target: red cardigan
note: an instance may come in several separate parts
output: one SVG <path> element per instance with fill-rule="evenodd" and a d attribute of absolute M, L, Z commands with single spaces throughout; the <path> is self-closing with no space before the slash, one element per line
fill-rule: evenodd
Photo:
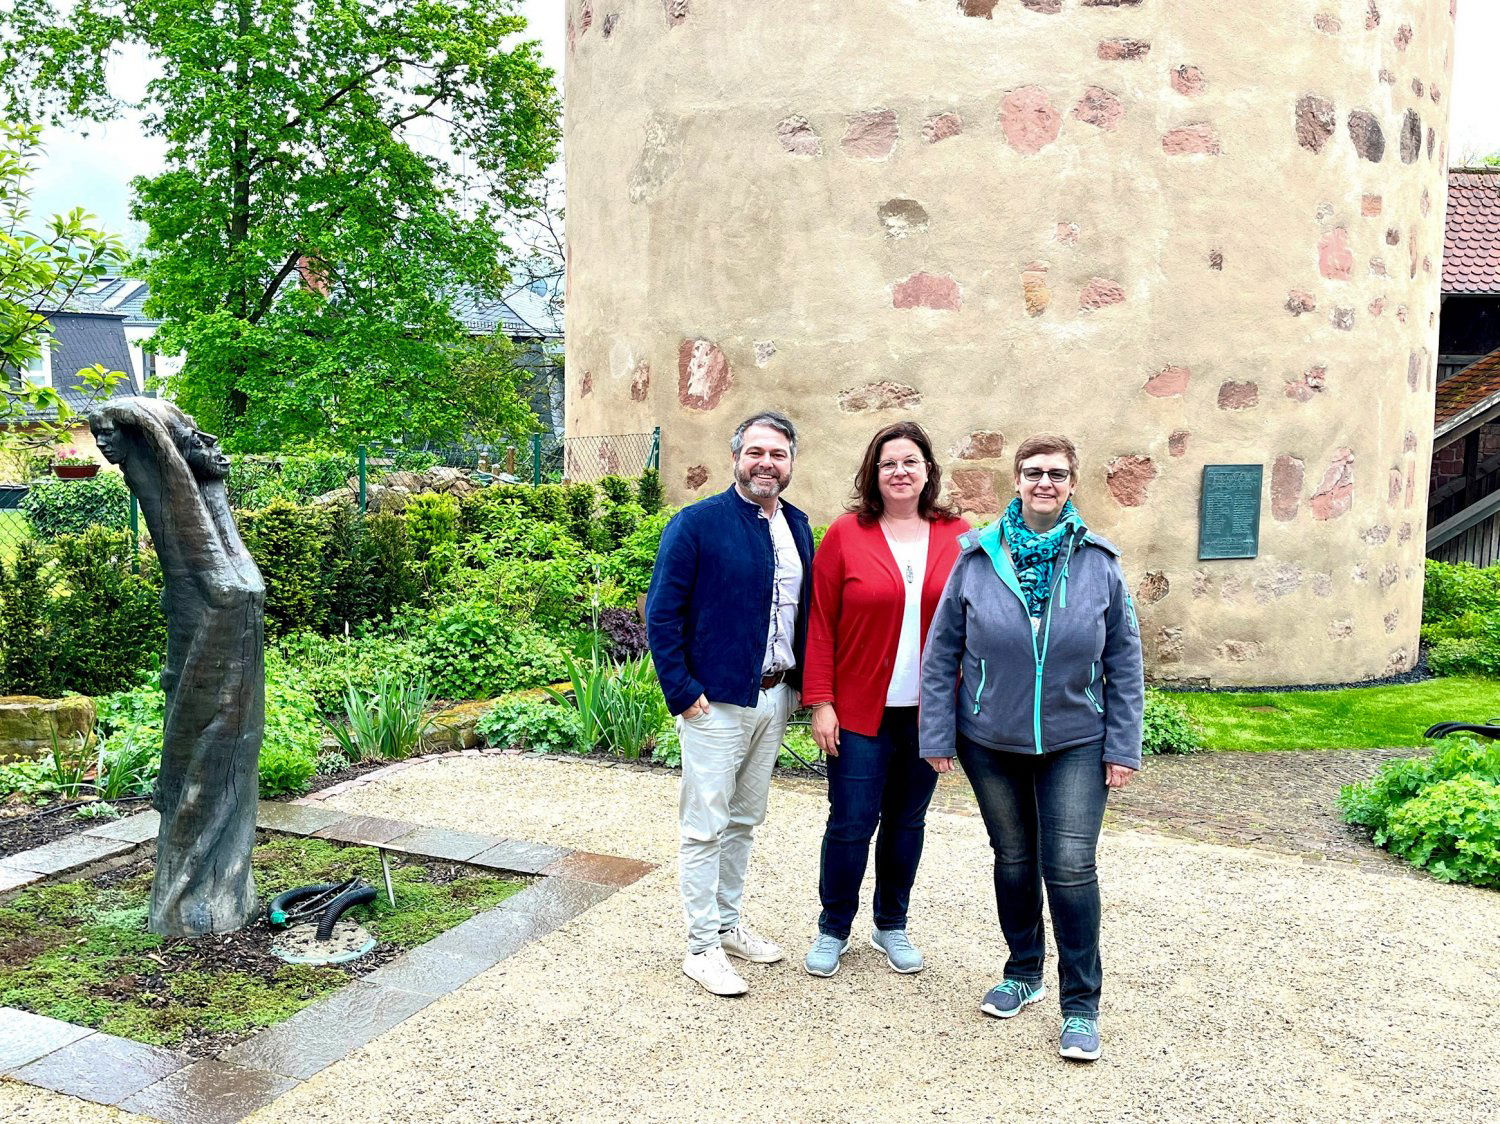
<path fill-rule="evenodd" d="M 814 558 L 811 609 L 804 660 L 802 702 L 808 706 L 832 701 L 841 728 L 863 735 L 877 736 L 882 721 L 904 612 L 906 586 L 879 523 L 862 526 L 854 514 L 843 514 L 830 526 Z M 935 609 L 959 553 L 957 538 L 971 527 L 963 519 L 941 519 L 930 524 L 926 567 L 921 589 L 920 636 L 924 643 Z"/>

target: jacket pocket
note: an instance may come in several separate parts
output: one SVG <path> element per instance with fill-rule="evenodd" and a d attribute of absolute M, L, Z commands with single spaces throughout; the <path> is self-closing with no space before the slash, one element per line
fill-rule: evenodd
<path fill-rule="evenodd" d="M 982 657 L 979 661 L 980 677 L 974 694 L 973 713 L 976 715 L 980 713 L 982 702 L 982 697 L 985 689 L 987 677 L 987 663 Z"/>
<path fill-rule="evenodd" d="M 1097 680 L 1097 662 L 1091 662 L 1089 683 L 1085 688 L 1085 694 L 1097 714 L 1104 715 L 1104 709 L 1100 703 L 1093 689 L 1093 685 Z"/>

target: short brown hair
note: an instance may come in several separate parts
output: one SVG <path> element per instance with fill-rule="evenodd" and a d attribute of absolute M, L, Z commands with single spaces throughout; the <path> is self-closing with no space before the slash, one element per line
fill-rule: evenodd
<path fill-rule="evenodd" d="M 930 439 L 923 428 L 913 421 L 900 421 L 884 427 L 873 436 L 864 454 L 856 478 L 849 510 L 865 525 L 874 524 L 884 513 L 884 503 L 879 487 L 879 464 L 881 449 L 886 442 L 906 438 L 916 444 L 928 468 L 928 479 L 918 499 L 918 513 L 923 519 L 952 518 L 956 514 L 949 503 L 939 500 L 942 472 L 935 460 Z"/>
<path fill-rule="evenodd" d="M 1076 482 L 1079 473 L 1077 452 L 1074 443 L 1067 437 L 1054 434 L 1037 434 L 1029 437 L 1020 443 L 1014 455 L 1014 477 L 1019 479 L 1023 462 L 1034 456 L 1046 454 L 1065 454 L 1073 477 Z"/>

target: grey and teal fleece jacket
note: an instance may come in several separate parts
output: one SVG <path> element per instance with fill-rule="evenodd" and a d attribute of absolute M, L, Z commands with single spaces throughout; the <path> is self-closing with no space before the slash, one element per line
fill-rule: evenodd
<path fill-rule="evenodd" d="M 1118 548 L 1091 532 L 1071 534 L 1058 556 L 1050 595 L 1034 629 L 999 522 L 960 537 L 961 551 L 934 615 L 923 652 L 920 709 L 920 755 L 925 758 L 952 757 L 956 752 L 957 733 L 994 750 L 1035 755 L 1101 742 L 1103 762 L 1140 769 L 1144 688 L 1138 619 L 1121 570 Z"/>

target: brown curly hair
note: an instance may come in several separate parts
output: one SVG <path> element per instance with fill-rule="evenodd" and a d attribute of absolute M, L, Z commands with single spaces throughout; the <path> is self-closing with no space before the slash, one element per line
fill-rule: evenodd
<path fill-rule="evenodd" d="M 906 439 L 917 445 L 928 468 L 928 479 L 918 499 L 918 514 L 927 521 L 956 517 L 956 512 L 949 501 L 940 499 L 942 472 L 935 460 L 930 439 L 922 427 L 913 421 L 900 421 L 884 427 L 873 436 L 864 454 L 856 478 L 848 511 L 856 515 L 861 524 L 869 525 L 877 521 L 884 514 L 884 501 L 879 488 L 879 460 L 882 447 L 891 440 Z"/>

